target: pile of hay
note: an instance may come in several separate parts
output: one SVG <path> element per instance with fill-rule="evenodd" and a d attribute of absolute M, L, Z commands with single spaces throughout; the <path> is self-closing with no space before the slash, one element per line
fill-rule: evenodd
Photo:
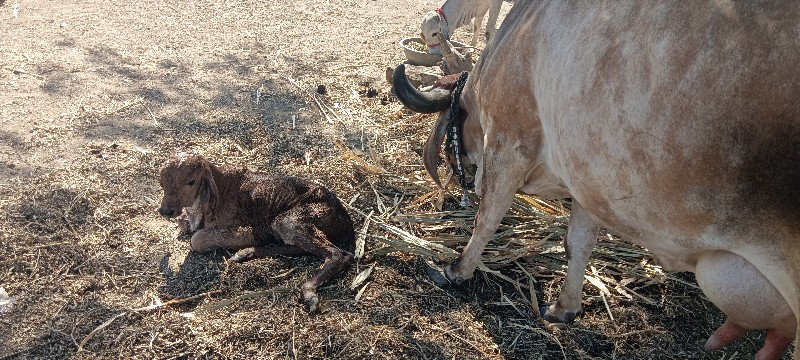
<path fill-rule="evenodd" d="M 415 254 L 432 264 L 453 260 L 468 242 L 473 229 L 479 199 L 473 194 L 466 194 L 450 185 L 449 191 L 432 187 L 430 181 L 384 172 L 348 149 L 343 149 L 345 159 L 350 159 L 355 165 L 367 169 L 391 186 L 400 189 L 408 201 L 389 205 L 379 202 L 374 207 L 380 211 L 367 214 L 357 208 L 350 209 L 365 218 L 358 241 L 372 240 L 382 245 L 372 251 L 377 255 L 399 252 Z M 567 264 L 564 242 L 570 212 L 562 202 L 544 200 L 528 195 L 517 195 L 511 208 L 504 218 L 495 235 L 484 251 L 479 270 L 486 275 L 505 280 L 515 287 L 535 312 L 539 310 L 534 285 L 538 280 L 564 276 Z M 663 283 L 667 276 L 645 249 L 624 241 L 606 232 L 601 232 L 585 275 L 589 283 L 597 289 L 603 301 L 641 301 L 654 306 L 657 301 L 637 292 L 638 288 Z M 465 196 L 471 198 L 467 206 L 457 200 Z M 427 211 L 420 208 L 439 209 L 444 205 L 451 210 Z"/>

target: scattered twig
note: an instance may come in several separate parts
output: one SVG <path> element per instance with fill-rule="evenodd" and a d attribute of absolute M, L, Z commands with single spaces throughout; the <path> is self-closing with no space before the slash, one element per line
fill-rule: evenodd
<path fill-rule="evenodd" d="M 610 294 L 610 292 L 606 286 L 602 282 L 595 266 L 590 266 L 590 269 L 594 276 L 594 278 L 587 275 L 586 278 L 589 279 L 592 284 L 600 290 L 600 295 L 611 321 L 615 320 L 610 308 L 607 299 L 606 294 Z"/>
<path fill-rule="evenodd" d="M 222 291 L 216 290 L 184 298 L 173 299 L 163 303 L 159 301 L 155 304 L 148 306 L 133 309 L 119 313 L 98 326 L 93 330 L 82 340 L 78 346 L 78 352 L 82 351 L 86 343 L 98 333 L 111 324 L 115 320 L 125 315 L 132 313 L 151 310 L 166 306 L 179 304 L 199 298 L 209 296 L 213 294 L 219 293 Z"/>
<path fill-rule="evenodd" d="M 7 354 L 2 356 L 0 356 L 0 360 L 6 360 L 14 358 L 18 355 L 20 355 L 30 351 L 39 347 L 48 346 L 58 341 L 57 339 L 53 339 L 43 343 L 34 345 L 26 348 L 21 349 L 12 353 Z"/>
<path fill-rule="evenodd" d="M 195 300 L 200 298 L 209 297 L 218 294 L 222 292 L 221 290 L 215 290 L 195 295 L 184 298 L 178 298 L 169 300 L 163 303 L 159 301 L 155 304 L 147 306 L 134 309 L 130 310 L 134 312 L 146 311 L 155 309 L 166 306 L 170 306 L 179 304 Z"/>
<path fill-rule="evenodd" d="M 508 323 L 512 326 L 527 330 L 533 332 L 540 334 L 546 337 L 552 338 L 560 348 L 563 358 L 567 360 L 566 354 L 564 350 L 562 345 L 556 336 L 549 332 L 543 329 L 533 327 L 512 322 Z"/>
<path fill-rule="evenodd" d="M 121 312 L 103 323 L 90 332 L 79 344 L 77 352 L 81 352 L 85 344 L 100 331 L 109 325 L 115 320 L 120 317 L 127 314 L 129 312 Z"/>
<path fill-rule="evenodd" d="M 668 332 L 664 330 L 653 329 L 653 328 L 637 330 L 632 331 L 620 334 L 610 334 L 603 332 L 603 333 L 596 331 L 584 328 L 576 327 L 572 327 L 571 330 L 575 330 L 595 334 L 606 337 L 613 338 L 617 338 L 640 334 L 645 334 L 649 333 L 658 334 L 665 334 Z"/>
<path fill-rule="evenodd" d="M 453 332 L 458 331 L 463 329 L 459 328 L 449 330 L 445 330 L 434 325 L 431 326 L 431 327 L 447 335 L 463 342 L 469 345 L 474 349 L 480 354 L 484 354 L 484 352 L 476 345 L 470 341 L 460 336 L 453 334 Z"/>
<path fill-rule="evenodd" d="M 289 347 L 289 352 L 294 360 L 297 360 L 297 351 L 295 345 L 295 330 L 293 325 L 292 327 L 292 332 Z M 292 317 L 291 324 L 296 324 L 295 320 L 296 318 L 296 309 L 293 309 L 293 313 Z"/>
<path fill-rule="evenodd" d="M 375 211 L 370 211 L 366 217 L 363 224 L 360 232 L 356 240 L 354 256 L 357 260 L 363 257 L 365 247 L 366 239 L 366 235 L 368 231 L 371 219 Z"/>
<path fill-rule="evenodd" d="M 153 125 L 157 127 L 160 126 L 160 125 L 157 120 L 150 108 L 151 107 L 145 106 L 153 122 Z"/>
<path fill-rule="evenodd" d="M 142 98 L 136 98 L 135 100 L 128 102 L 126 102 L 121 106 L 119 108 L 108 110 L 103 114 L 107 116 L 115 114 L 122 111 L 140 104 L 144 102 Z"/>
<path fill-rule="evenodd" d="M 73 243 L 70 241 L 63 241 L 65 242 L 50 243 L 46 244 L 42 244 L 34 246 L 35 249 L 40 249 L 47 248 L 55 246 L 59 246 Z"/>
<path fill-rule="evenodd" d="M 312 94 L 306 90 L 301 87 L 295 80 L 288 76 L 281 76 L 288 81 L 300 91 L 304 93 L 305 95 L 313 100 L 325 118 L 328 124 L 333 124 L 334 122 L 326 112 L 324 107 L 316 97 Z"/>
<path fill-rule="evenodd" d="M 31 73 L 27 71 L 20 69 L 7 67 L 3 67 L 3 69 L 10 71 L 15 74 L 23 74 L 31 76 L 41 80 L 45 78 L 46 77 L 37 74 Z"/>
<path fill-rule="evenodd" d="M 376 264 L 374 263 L 366 269 L 361 272 L 355 277 L 350 286 L 351 290 L 353 290 L 357 288 L 370 276 L 374 269 Z"/>
<path fill-rule="evenodd" d="M 232 304 L 240 300 L 257 298 L 278 293 L 290 293 L 294 290 L 286 288 L 277 288 L 268 290 L 258 291 L 247 293 L 233 297 L 234 298 L 224 299 L 219 301 L 204 305 L 199 309 L 193 312 L 182 314 L 186 317 L 193 317 L 195 313 L 205 313 L 217 310 Z"/>

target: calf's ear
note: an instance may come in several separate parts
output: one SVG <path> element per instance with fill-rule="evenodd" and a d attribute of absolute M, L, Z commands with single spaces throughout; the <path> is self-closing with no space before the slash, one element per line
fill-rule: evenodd
<path fill-rule="evenodd" d="M 199 198 L 202 205 L 203 213 L 213 219 L 213 214 L 219 197 L 218 193 L 218 189 L 213 177 L 210 167 L 206 164 L 204 167 L 200 183 L 200 187 Z"/>

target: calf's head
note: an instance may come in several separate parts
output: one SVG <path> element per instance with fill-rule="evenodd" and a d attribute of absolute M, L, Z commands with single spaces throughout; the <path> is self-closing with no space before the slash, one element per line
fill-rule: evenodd
<path fill-rule="evenodd" d="M 179 216 L 183 208 L 188 207 L 207 213 L 214 209 L 218 196 L 218 192 L 211 168 L 211 164 L 201 156 L 193 154 L 178 154 L 170 157 L 162 166 L 160 173 L 160 184 L 164 193 L 160 207 L 158 211 L 162 216 L 173 218 Z"/>
<path fill-rule="evenodd" d="M 420 28 L 421 30 L 420 36 L 423 42 L 425 42 L 429 48 L 434 48 L 440 45 L 439 34 L 447 38 L 447 34 L 443 34 L 446 32 L 446 27 L 444 23 L 444 20 L 437 12 L 431 11 L 424 15 Z"/>
<path fill-rule="evenodd" d="M 437 185 L 441 185 L 437 169 L 440 159 L 440 148 L 443 142 L 448 126 L 450 111 L 453 95 L 450 88 L 454 87 L 459 74 L 448 75 L 439 80 L 436 85 L 442 86 L 429 91 L 420 91 L 411 84 L 406 75 L 404 65 L 400 64 L 395 68 L 392 79 L 393 88 L 399 100 L 408 108 L 419 113 L 430 113 L 441 112 L 423 148 L 423 162 L 427 171 Z M 464 144 L 465 151 L 474 148 L 474 144 L 469 143 L 474 136 L 466 134 L 467 129 L 462 129 L 464 133 L 461 140 Z M 470 115 L 466 108 L 459 103 L 462 124 L 466 124 Z M 470 161 L 465 152 L 462 157 L 463 163 L 469 167 Z M 456 159 L 449 158 L 451 162 Z"/>

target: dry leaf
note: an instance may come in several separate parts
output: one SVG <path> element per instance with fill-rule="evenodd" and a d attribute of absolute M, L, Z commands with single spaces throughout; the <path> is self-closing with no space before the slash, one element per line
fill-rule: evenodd
<path fill-rule="evenodd" d="M 363 283 L 371 274 L 372 273 L 375 266 L 375 262 L 371 266 L 364 270 L 355 277 L 350 287 L 352 291 L 353 290 Z"/>

